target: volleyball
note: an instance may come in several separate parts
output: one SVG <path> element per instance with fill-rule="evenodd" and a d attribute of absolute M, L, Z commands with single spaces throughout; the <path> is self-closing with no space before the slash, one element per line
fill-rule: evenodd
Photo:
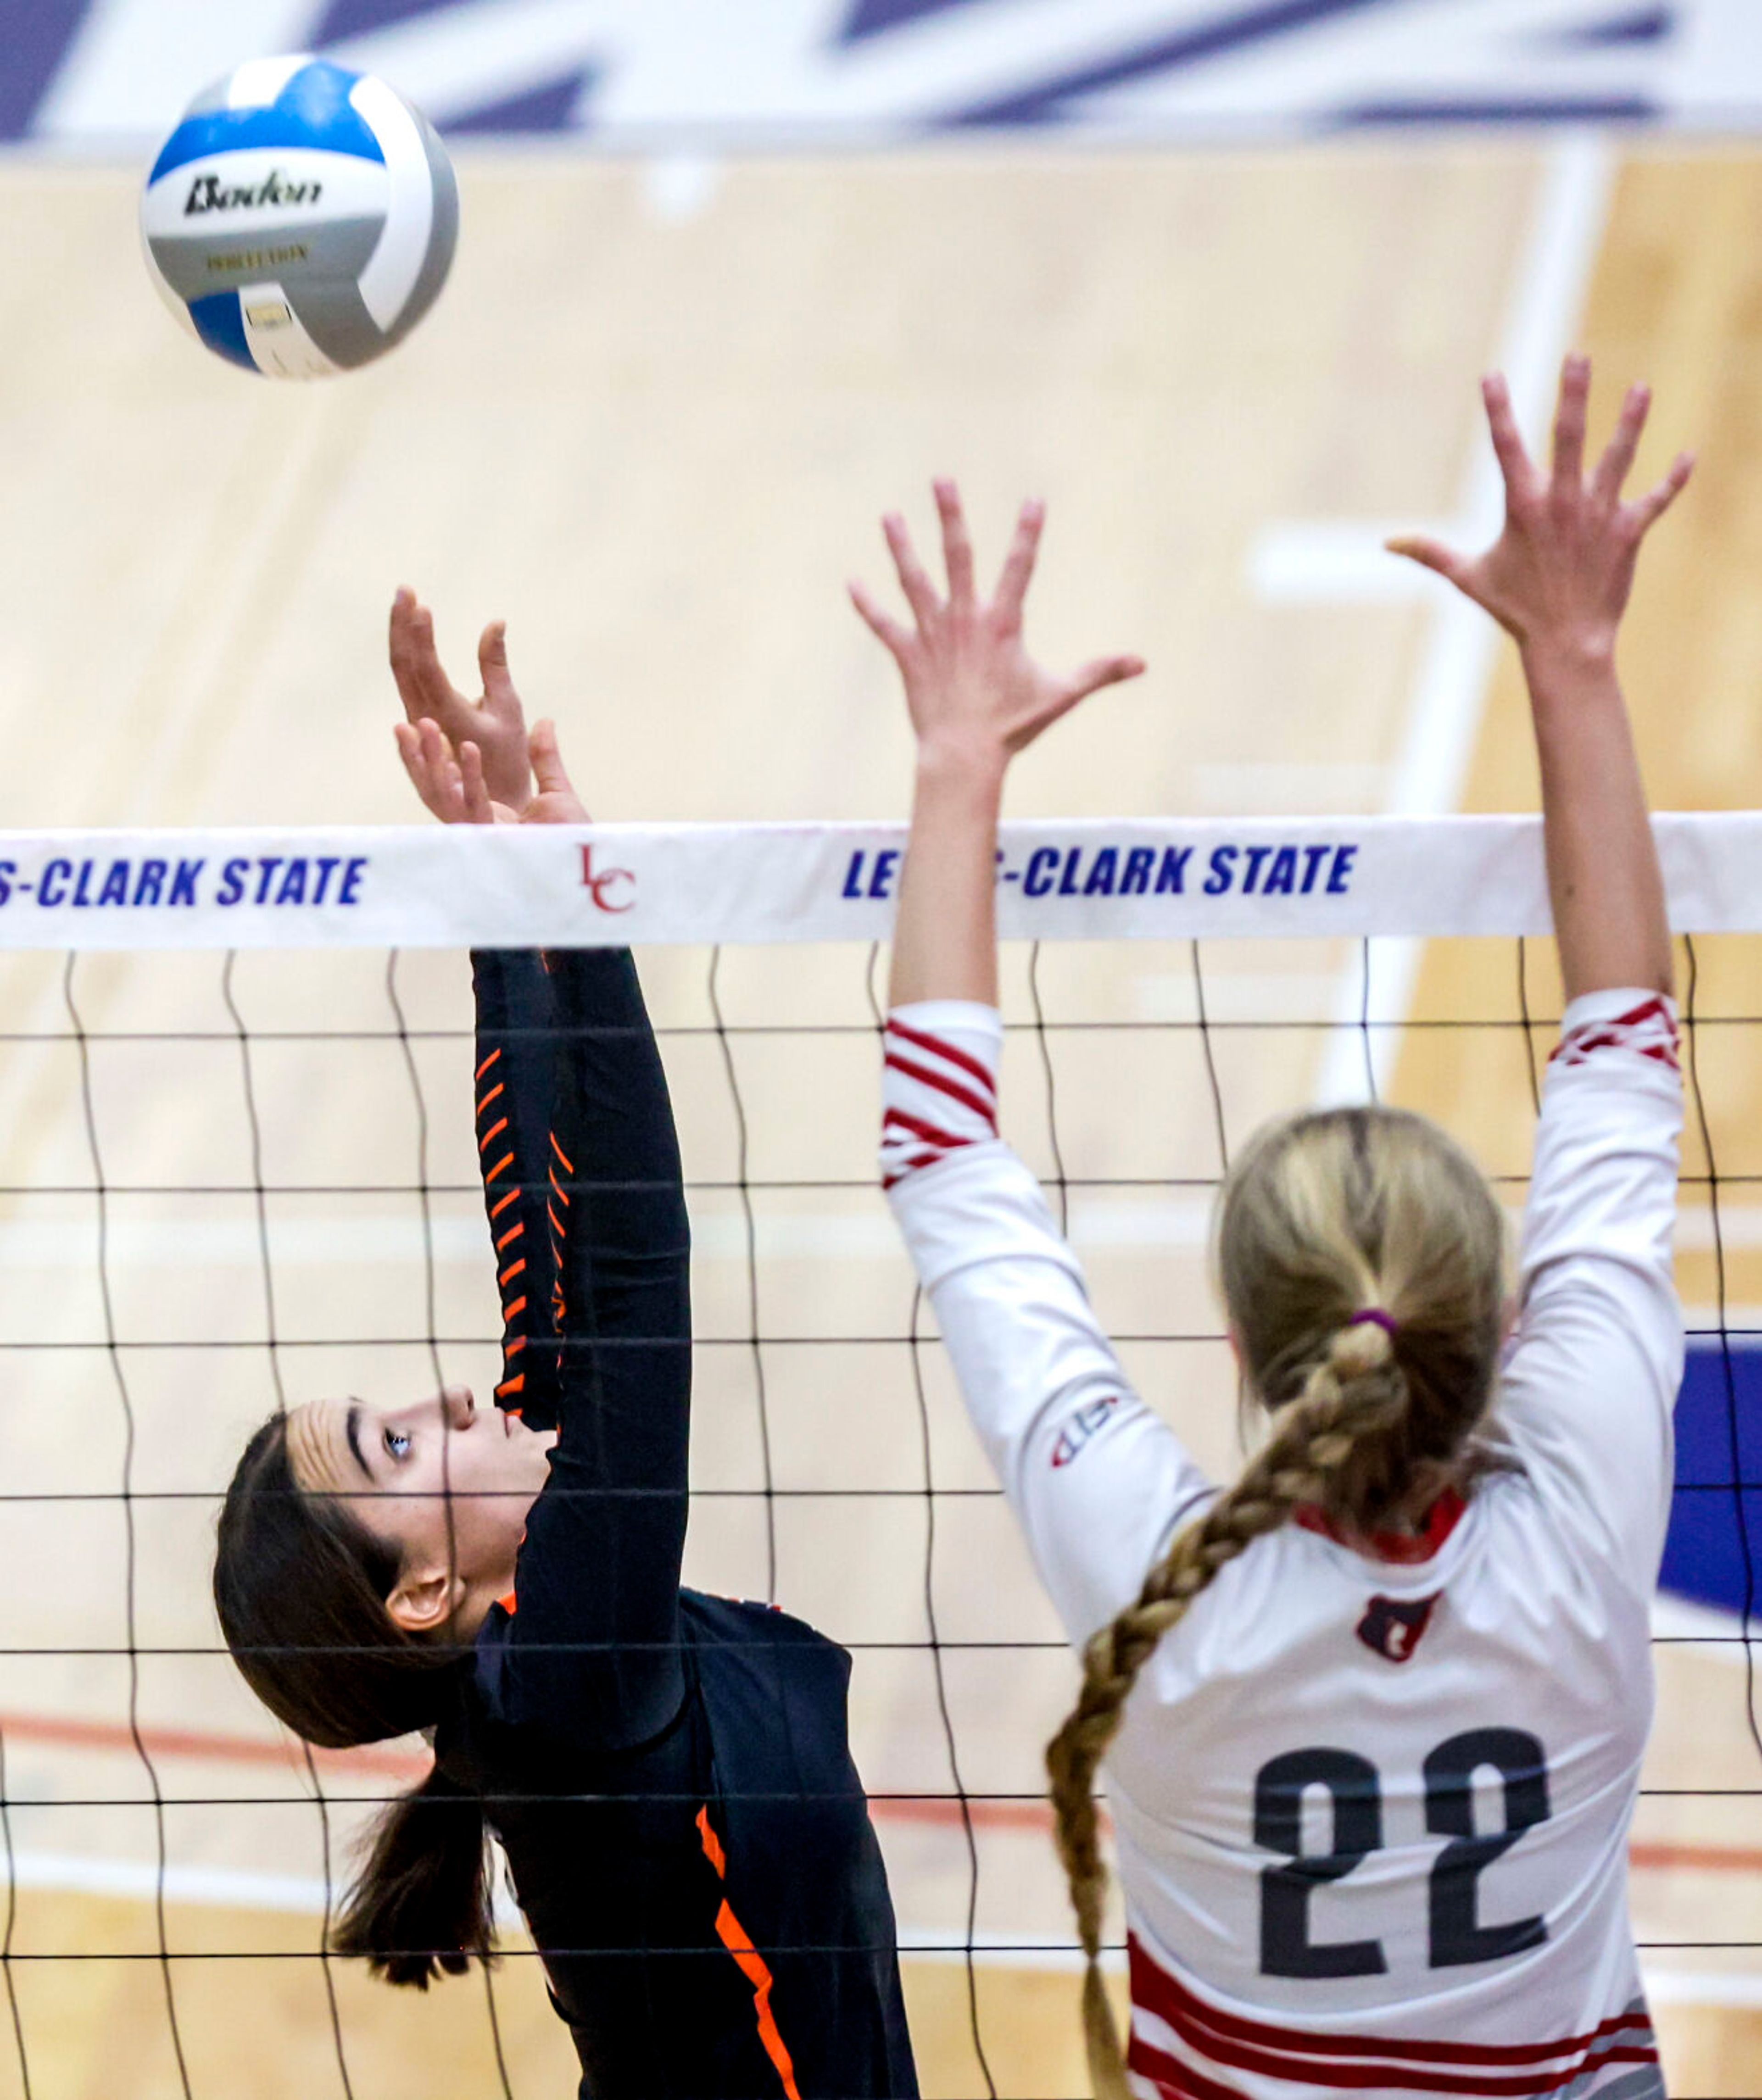
<path fill-rule="evenodd" d="M 366 364 L 401 341 L 435 302 L 449 271 L 457 232 L 457 187 L 446 150 L 427 119 L 382 80 L 298 55 L 245 63 L 195 99 L 163 147 L 148 175 L 141 204 L 142 230 L 151 276 L 174 313 L 212 352 L 247 371 L 282 379 L 318 377 Z"/>

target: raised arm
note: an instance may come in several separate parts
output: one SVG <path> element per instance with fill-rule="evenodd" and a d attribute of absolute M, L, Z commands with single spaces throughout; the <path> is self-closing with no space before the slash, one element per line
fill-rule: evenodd
<path fill-rule="evenodd" d="M 1672 963 L 1661 879 L 1637 761 L 1615 666 L 1616 641 L 1643 538 L 1687 483 L 1694 462 L 1681 454 L 1658 486 L 1634 502 L 1622 500 L 1651 402 L 1645 386 L 1629 389 L 1614 435 L 1588 479 L 1583 470 L 1590 360 L 1572 356 L 1562 370 L 1549 473 L 1530 461 L 1517 430 L 1504 380 L 1495 374 L 1483 383 L 1484 404 L 1507 494 L 1505 527 L 1492 549 L 1473 558 L 1422 537 L 1391 540 L 1390 549 L 1440 573 L 1493 616 L 1518 642 L 1529 693 L 1540 768 L 1549 890 L 1567 999 L 1609 989 L 1671 992 Z"/>
<path fill-rule="evenodd" d="M 558 1295 L 550 1309 L 562 1352 L 550 1477 L 531 1511 L 517 1568 L 510 1645 L 515 1706 L 577 1742 L 621 1749 L 647 1740 L 672 1720 L 684 1692 L 678 1639 L 678 1585 L 687 1524 L 691 1370 L 690 1240 L 677 1142 L 665 1074 L 628 951 L 557 951 L 547 958 L 560 1031 L 555 1053 L 555 1095 L 545 1142 L 546 1218 Z"/>
<path fill-rule="evenodd" d="M 1428 540 L 1395 540 L 1392 547 L 1443 574 L 1499 620 L 1520 644 L 1540 761 L 1550 890 L 1568 1007 L 1545 1083 L 1524 1226 L 1518 1326 L 1502 1373 L 1497 1421 L 1569 1535 L 1615 1565 L 1641 1598 L 1650 1595 L 1670 1507 L 1671 1414 L 1682 1366 L 1683 1336 L 1671 1260 L 1681 1107 L 1670 946 L 1660 874 L 1615 664 L 1615 643 L 1642 538 L 1688 480 L 1691 461 L 1681 456 L 1657 488 L 1631 505 L 1621 494 L 1649 407 L 1645 388 L 1629 390 L 1614 437 L 1588 481 L 1583 466 L 1589 364 L 1574 357 L 1562 373 L 1550 476 L 1530 463 L 1516 431 L 1503 382 L 1486 382 L 1486 408 L 1507 489 L 1508 520 L 1495 546 L 1473 560 Z"/>
<path fill-rule="evenodd" d="M 1071 1638 L 1080 1643 L 1136 1593 L 1170 1526 L 1189 1515 L 1208 1485 L 1167 1426 L 1133 1393 L 1089 1304 L 1080 1268 L 1053 1222 L 1035 1178 L 997 1136 L 996 1115 L 1001 1030 L 995 1008 L 995 849 L 998 805 L 1008 760 L 1089 692 L 1140 671 L 1136 657 L 1101 658 L 1066 680 L 1040 672 L 1022 648 L 1021 615 L 1041 528 L 1040 505 L 1024 506 L 996 595 L 987 606 L 973 593 L 971 552 L 955 489 L 937 486 L 949 587 L 946 601 L 929 584 L 897 516 L 884 525 L 915 625 L 893 621 L 859 585 L 851 587 L 859 610 L 899 664 L 918 746 L 912 824 L 894 950 L 885 1062 L 882 1169 L 893 1208 L 934 1307 L 974 1423 L 1026 1533 L 1040 1573 Z"/>
<path fill-rule="evenodd" d="M 498 1405 L 557 1433 L 547 1483 L 530 1511 L 506 1612 L 507 1709 L 572 1743 L 614 1751 L 641 1743 L 669 1724 L 683 1695 L 677 1604 L 687 1520 L 691 1370 L 690 1242 L 678 1144 L 665 1078 L 632 959 L 626 950 L 474 955 L 477 1006 L 476 1132 L 504 1319 Z M 540 721 L 526 740 L 534 788 L 519 819 L 492 793 L 484 755 L 469 738 L 455 747 L 431 716 L 397 726 L 399 751 L 423 804 L 446 823 L 581 823 L 588 818 L 567 775 L 552 724 Z"/>

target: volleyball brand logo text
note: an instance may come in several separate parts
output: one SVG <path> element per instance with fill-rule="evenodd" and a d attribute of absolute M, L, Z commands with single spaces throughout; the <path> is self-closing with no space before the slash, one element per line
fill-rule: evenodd
<path fill-rule="evenodd" d="M 319 202 L 323 186 L 320 181 L 300 182 L 285 179 L 278 170 L 272 170 L 259 185 L 223 188 L 219 176 L 211 173 L 195 176 L 184 208 L 184 216 L 201 214 L 210 211 Z"/>

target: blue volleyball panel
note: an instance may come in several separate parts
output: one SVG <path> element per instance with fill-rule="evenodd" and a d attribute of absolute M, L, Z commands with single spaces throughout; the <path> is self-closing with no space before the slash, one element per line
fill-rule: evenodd
<path fill-rule="evenodd" d="M 383 162 L 384 154 L 377 137 L 348 99 L 359 74 L 322 61 L 316 61 L 294 73 L 273 104 L 235 109 L 211 109 L 187 118 L 173 131 L 148 176 L 148 183 L 195 160 L 239 149 L 307 147 Z"/>
<path fill-rule="evenodd" d="M 188 310 L 203 342 L 214 351 L 252 373 L 259 371 L 248 346 L 240 298 L 235 290 L 210 294 L 189 302 Z"/>
<path fill-rule="evenodd" d="M 1753 1607 L 1762 1604 L 1762 1335 L 1735 1337 L 1726 1352 L 1716 1340 L 1692 1342 L 1676 1414 L 1676 1485 L 1660 1581 L 1661 1586 L 1691 1601 L 1732 1612 L 1742 1611 L 1747 1590 Z M 1747 1583 L 1747 1550 L 1752 1577 Z M 1738 1473 L 1733 1473 L 1733 1438 Z"/>

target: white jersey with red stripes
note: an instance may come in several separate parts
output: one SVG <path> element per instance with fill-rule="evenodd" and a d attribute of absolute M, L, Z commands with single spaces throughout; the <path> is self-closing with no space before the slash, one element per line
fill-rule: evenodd
<path fill-rule="evenodd" d="M 1674 1012 L 1662 998 L 1602 993 L 1573 1003 L 1546 1081 L 1522 1241 L 1520 1308 L 1490 1425 L 1500 1465 L 1434 1508 L 1424 1533 L 1355 1551 L 1310 1515 L 1256 1542 L 1217 1576 L 1143 1670 L 1105 1769 L 1130 1934 L 1133 2085 L 1144 2100 L 1294 2100 L 1425 2094 L 1660 2100 L 1663 2089 L 1627 1917 L 1627 1842 L 1654 1697 L 1647 1621 L 1671 1492 L 1671 1413 L 1684 1351 L 1670 1257 L 1681 1107 Z M 988 1007 L 939 1002 L 901 1008 L 888 1021 L 883 1176 L 980 1434 L 1073 1644 L 1079 1646 L 1130 1601 L 1172 1537 L 1217 1492 L 1165 1423 L 1134 1394 L 1089 1305 L 1080 1270 L 1027 1168 L 995 1133 L 1000 1020 Z"/>

